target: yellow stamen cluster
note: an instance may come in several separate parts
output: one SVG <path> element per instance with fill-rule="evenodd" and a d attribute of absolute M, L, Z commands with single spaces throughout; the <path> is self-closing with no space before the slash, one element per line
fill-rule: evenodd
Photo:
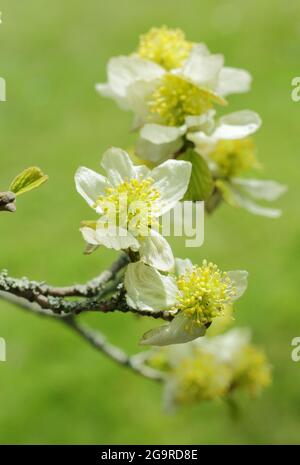
<path fill-rule="evenodd" d="M 127 180 L 115 187 L 110 187 L 106 188 L 105 195 L 100 196 L 95 204 L 103 210 L 103 217 L 99 220 L 108 225 L 110 221 L 115 221 L 117 226 L 121 226 L 127 228 L 130 223 L 134 229 L 144 235 L 147 228 L 155 223 L 155 218 L 157 211 L 157 201 L 160 197 L 160 193 L 153 185 L 154 181 L 151 177 L 143 180 L 133 179 Z"/>
<path fill-rule="evenodd" d="M 187 58 L 193 46 L 193 43 L 186 40 L 183 32 L 179 29 L 170 29 L 165 26 L 158 28 L 151 28 L 148 33 L 141 35 L 137 53 L 142 58 L 155 62 L 166 69 L 170 70 L 181 66 Z"/>
<path fill-rule="evenodd" d="M 210 158 L 218 165 L 219 174 L 226 177 L 235 176 L 242 172 L 258 166 L 258 164 L 255 155 L 255 146 L 251 138 L 243 138 L 245 139 L 229 140 L 220 140 L 217 145 L 214 151 L 210 154 Z"/>
<path fill-rule="evenodd" d="M 233 379 L 232 384 L 235 387 L 245 388 L 250 394 L 254 396 L 260 393 L 260 391 L 271 383 L 271 368 L 264 352 L 249 344 L 248 346 L 244 347 L 237 357 L 235 364 Z"/>
<path fill-rule="evenodd" d="M 179 364 L 174 373 L 177 379 L 178 385 L 176 396 L 176 401 L 181 404 L 188 404 L 205 400 L 211 400 L 223 396 L 227 391 L 229 387 L 231 378 L 231 372 L 229 367 L 218 361 L 216 357 L 208 353 L 204 353 L 204 354 L 195 358 L 189 358 L 185 359 Z"/>
<path fill-rule="evenodd" d="M 177 302 L 175 308 L 192 318 L 196 325 L 203 325 L 211 322 L 214 317 L 223 315 L 227 305 L 231 303 L 236 291 L 231 280 L 226 273 L 219 270 L 217 266 L 204 260 L 201 266 L 196 266 L 191 270 L 180 276 L 177 281 L 177 285 L 179 290 L 177 297 Z"/>
<path fill-rule="evenodd" d="M 201 114 L 212 108 L 213 103 L 225 104 L 226 102 L 209 89 L 199 87 L 184 78 L 177 75 L 166 73 L 163 77 L 151 96 L 148 103 L 149 109 L 149 122 L 156 122 L 170 126 L 179 126 L 183 124 L 186 116 L 196 116 Z"/>
<path fill-rule="evenodd" d="M 255 396 L 259 394 L 263 388 L 267 387 L 271 382 L 271 369 L 265 354 L 250 343 L 238 351 L 233 357 L 231 361 L 225 361 L 221 359 L 216 355 L 198 348 L 194 355 L 181 361 L 173 371 L 176 381 L 177 387 L 175 397 L 175 401 L 180 404 L 188 404 L 205 400 L 211 400 L 219 397 L 223 397 L 233 392 L 237 389 L 244 389 L 251 395 Z"/>

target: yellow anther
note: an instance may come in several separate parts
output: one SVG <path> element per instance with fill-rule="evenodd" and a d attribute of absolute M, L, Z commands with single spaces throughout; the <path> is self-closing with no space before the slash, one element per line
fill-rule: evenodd
<path fill-rule="evenodd" d="M 96 205 L 100 207 L 107 216 L 102 220 L 108 224 L 110 220 L 116 222 L 115 226 L 127 227 L 129 223 L 134 224 L 136 229 L 147 228 L 155 223 L 155 218 L 158 208 L 157 202 L 160 197 L 160 193 L 153 185 L 154 181 L 151 177 L 143 180 L 133 179 L 127 180 L 115 187 L 108 187 L 103 195 L 98 198 Z M 122 224 L 125 218 L 127 224 Z"/>
<path fill-rule="evenodd" d="M 200 351 L 197 357 L 193 357 L 182 360 L 176 368 L 174 373 L 178 383 L 178 388 L 176 394 L 176 402 L 184 404 L 188 404 L 199 401 L 206 400 L 210 400 L 224 395 L 229 387 L 230 383 L 230 375 L 231 375 L 229 367 L 217 360 L 217 358 L 211 354 L 205 352 L 201 353 Z"/>
<path fill-rule="evenodd" d="M 227 104 L 224 100 L 209 89 L 199 87 L 182 77 L 168 73 L 162 77 L 161 81 L 149 99 L 149 121 L 156 122 L 170 126 L 179 126 L 183 124 L 186 116 L 196 116 L 201 114 L 212 108 L 214 103 L 223 104 Z"/>
<path fill-rule="evenodd" d="M 255 154 L 255 146 L 251 138 L 243 138 L 245 139 L 227 140 L 220 140 L 217 144 L 214 150 L 210 155 L 210 158 L 217 164 L 219 172 L 223 176 L 235 176 L 252 168 L 256 168 L 259 166 Z"/>
<path fill-rule="evenodd" d="M 193 318 L 196 324 L 202 325 L 211 322 L 212 319 L 223 314 L 227 305 L 231 303 L 236 291 L 231 280 L 226 273 L 219 270 L 217 266 L 204 260 L 201 266 L 195 267 L 179 277 L 177 281 L 177 286 L 179 291 L 177 297 L 177 302 L 174 309 L 181 311 Z"/>
<path fill-rule="evenodd" d="M 179 29 L 170 29 L 163 25 L 161 28 L 152 28 L 148 33 L 141 35 L 137 53 L 141 57 L 148 60 L 153 61 L 168 70 L 182 66 L 182 65 L 188 56 L 193 46 L 193 43 L 186 40 L 183 32 Z"/>

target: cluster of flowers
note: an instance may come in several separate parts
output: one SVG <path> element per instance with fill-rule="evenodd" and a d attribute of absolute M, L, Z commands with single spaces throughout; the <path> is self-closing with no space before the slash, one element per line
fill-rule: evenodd
<path fill-rule="evenodd" d="M 216 265 L 205 260 L 199 265 L 193 265 L 189 260 L 175 259 L 167 240 L 159 233 L 158 219 L 182 200 L 205 201 L 208 212 L 223 200 L 236 207 L 243 207 L 253 213 L 277 218 L 281 211 L 257 205 L 255 199 L 274 200 L 285 191 L 285 187 L 273 181 L 239 178 L 240 174 L 247 170 L 259 167 L 255 154 L 255 145 L 250 137 L 261 125 L 261 118 L 253 111 L 245 110 L 217 117 L 214 107 L 227 105 L 226 97 L 230 94 L 246 92 L 250 89 L 251 77 L 247 71 L 224 66 L 223 55 L 211 54 L 205 45 L 187 41 L 182 31 L 161 27 L 152 29 L 141 37 L 137 50 L 128 56 L 121 56 L 110 59 L 107 69 L 109 82 L 95 86 L 101 95 L 115 100 L 121 108 L 134 112 L 133 129 L 139 132 L 133 155 L 117 148 L 107 150 L 102 159 L 102 166 L 106 172 L 104 176 L 84 167 L 79 168 L 75 176 L 76 189 L 99 216 L 98 221 L 84 221 L 81 230 L 89 253 L 102 246 L 126 252 L 130 259 L 124 278 L 127 304 L 138 311 L 157 312 L 167 311 L 173 318 L 171 322 L 151 330 L 143 336 L 141 343 L 156 346 L 187 343 L 178 350 L 161 348 L 147 354 L 149 364 L 160 358 L 170 375 L 167 390 L 178 401 L 185 401 L 186 397 L 196 400 L 218 397 L 242 385 L 254 392 L 269 382 L 269 368 L 263 356 L 252 347 L 244 333 L 232 332 L 224 336 L 198 338 L 204 335 L 214 320 L 231 312 L 234 301 L 241 297 L 247 286 L 247 272 L 242 270 L 223 272 Z"/>
<path fill-rule="evenodd" d="M 231 94 L 249 92 L 251 84 L 251 76 L 247 71 L 224 66 L 224 57 L 220 54 L 211 54 L 205 44 L 187 41 L 182 31 L 164 27 L 152 29 L 141 37 L 137 50 L 131 55 L 111 58 L 107 66 L 108 82 L 95 86 L 102 96 L 114 99 L 122 109 L 134 112 L 133 130 L 140 130 L 135 152 L 141 159 L 157 164 L 186 152 L 189 147 L 202 158 L 208 166 L 213 182 L 209 184 L 208 192 L 199 191 L 204 198 L 193 198 L 192 200 L 208 200 L 212 196 L 218 196 L 231 205 L 244 208 L 255 214 L 277 217 L 281 211 L 260 206 L 254 201 L 258 199 L 269 201 L 277 199 L 287 188 L 273 181 L 240 178 L 239 175 L 251 169 L 258 169 L 260 166 L 256 158 L 255 146 L 251 137 L 261 126 L 261 119 L 257 113 L 247 110 L 230 113 L 217 118 L 214 107 L 227 105 L 226 97 Z"/>
<path fill-rule="evenodd" d="M 248 329 L 232 329 L 225 334 L 212 337 L 204 337 L 180 346 L 169 346 L 163 349 L 153 349 L 137 356 L 150 366 L 166 374 L 164 397 L 165 407 L 169 410 L 178 405 L 189 405 L 196 402 L 217 399 L 232 400 L 235 390 L 244 391 L 252 397 L 256 397 L 271 381 L 271 368 L 263 351 L 251 344 L 251 335 Z"/>

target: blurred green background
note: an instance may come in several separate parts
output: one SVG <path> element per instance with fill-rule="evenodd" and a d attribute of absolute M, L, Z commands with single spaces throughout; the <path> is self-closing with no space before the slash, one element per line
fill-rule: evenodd
<path fill-rule="evenodd" d="M 1 237 L 0 268 L 7 267 L 12 275 L 43 279 L 58 285 L 84 281 L 94 276 L 116 257 L 114 253 L 99 251 L 90 257 L 82 256 L 83 242 L 77 226 L 82 219 L 91 219 L 93 214 L 74 190 L 73 174 L 81 163 L 97 170 L 101 153 L 111 144 L 128 149 L 135 137 L 129 133 L 131 115 L 120 111 L 113 102 L 101 98 L 94 92 L 94 83 L 105 80 L 105 65 L 110 56 L 130 53 L 136 46 L 139 34 L 162 24 L 183 29 L 190 40 L 206 42 L 212 51 L 224 53 L 228 65 L 249 69 L 255 79 L 251 93 L 230 98 L 230 110 L 249 108 L 260 112 L 264 123 L 256 138 L 266 177 L 288 183 L 290 192 L 279 202 L 285 213 L 280 220 L 264 219 L 224 206 L 205 222 L 205 245 L 198 249 L 184 249 L 183 241 L 173 242 L 176 254 L 193 258 L 195 262 L 207 257 L 225 269 L 245 268 L 250 272 L 249 290 L 237 306 L 236 326 L 251 326 L 255 342 L 265 348 L 273 364 L 274 384 L 256 401 L 241 398 L 242 416 L 239 422 L 231 421 L 225 404 L 214 402 L 180 410 L 173 416 L 166 415 L 161 409 L 161 387 L 115 365 L 59 324 L 30 315 L 0 301 L 0 335 L 7 340 L 8 360 L 0 365 L 0 443 L 285 443 L 300 442 L 300 364 L 291 361 L 291 339 L 300 335 L 299 281 L 300 236 L 299 231 L 299 125 L 300 105 L 291 100 L 291 79 L 299 74 L 300 6 L 298 1 L 271 0 L 221 1 L 127 0 L 88 0 L 84 2 L 67 0 L 2 0 L 3 23 L 0 28 L 0 73 L 7 81 L 7 102 L 0 104 L 1 149 L 0 170 L 1 190 L 5 190 L 13 177 L 25 167 L 37 163 L 50 177 L 48 185 L 19 199 L 17 215 L 2 214 L 0 219 Z M 135 354 L 140 333 L 154 325 L 152 320 L 140 321 L 129 315 L 86 315 L 88 322 L 106 332 L 114 342 Z"/>

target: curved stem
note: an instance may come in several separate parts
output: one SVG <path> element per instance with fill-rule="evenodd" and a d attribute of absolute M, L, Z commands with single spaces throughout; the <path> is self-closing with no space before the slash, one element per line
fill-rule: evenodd
<path fill-rule="evenodd" d="M 164 381 L 163 373 L 146 366 L 144 363 L 138 362 L 136 356 L 130 356 L 120 349 L 120 348 L 109 343 L 103 334 L 98 331 L 95 331 L 80 323 L 75 319 L 74 315 L 66 314 L 55 314 L 51 311 L 41 308 L 35 303 L 30 302 L 24 299 L 8 293 L 0 292 L 0 297 L 4 298 L 12 304 L 17 305 L 18 307 L 40 316 L 50 318 L 64 323 L 92 346 L 118 364 L 131 369 L 136 373 L 153 380 L 158 381 Z"/>
<path fill-rule="evenodd" d="M 111 344 L 106 340 L 105 336 L 98 331 L 97 332 L 78 322 L 73 318 L 63 320 L 68 326 L 92 346 L 104 354 L 117 363 L 132 370 L 137 373 L 147 378 L 157 381 L 163 381 L 164 379 L 162 373 L 158 371 L 139 363 L 136 363 L 134 357 L 131 357 L 119 348 Z"/>

